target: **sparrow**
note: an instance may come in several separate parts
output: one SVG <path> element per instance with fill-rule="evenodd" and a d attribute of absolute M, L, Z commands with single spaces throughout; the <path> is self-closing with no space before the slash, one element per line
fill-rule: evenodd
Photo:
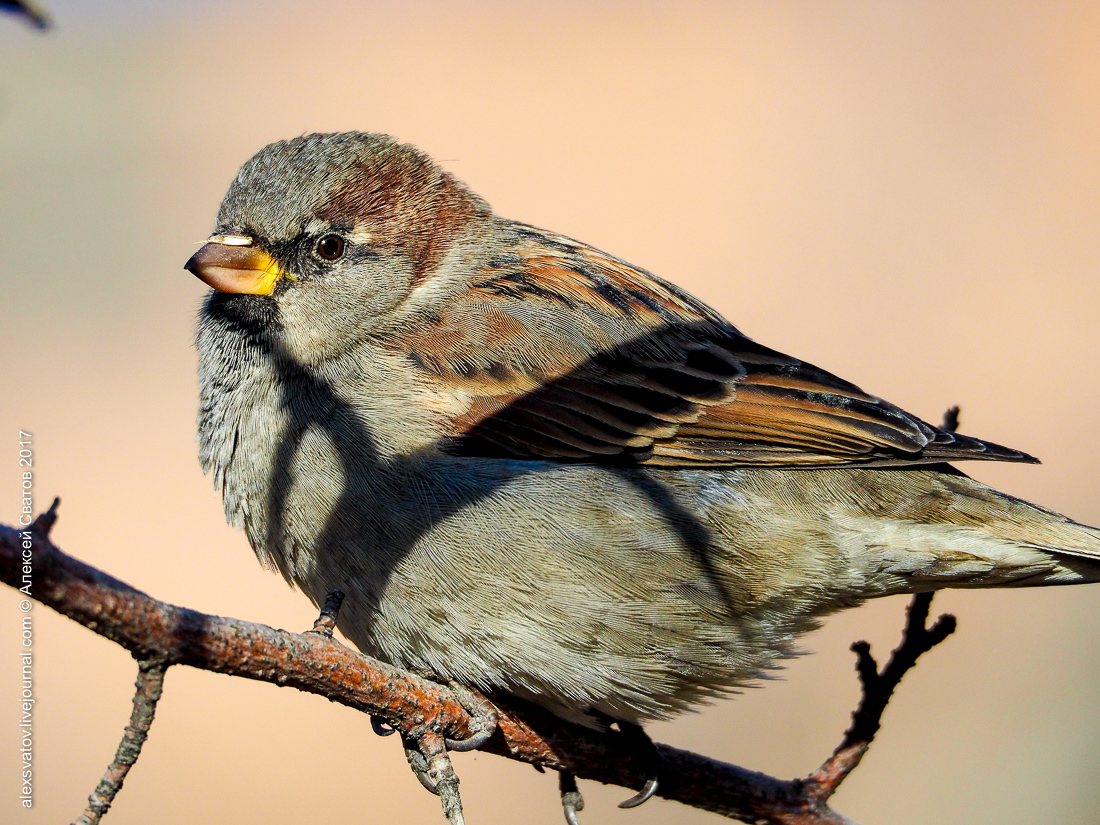
<path fill-rule="evenodd" d="M 256 555 L 319 606 L 333 589 L 346 593 L 338 628 L 365 653 L 391 664 L 485 693 L 530 701 L 567 720 L 598 728 L 671 718 L 762 677 L 798 651 L 795 640 L 829 614 L 875 597 L 945 588 L 1067 584 L 1100 580 L 1100 531 L 984 486 L 948 463 L 965 460 L 1035 462 L 1025 453 L 934 426 L 823 370 L 754 342 L 700 300 L 636 266 L 576 240 L 495 215 L 487 203 L 419 150 L 382 134 L 312 134 L 267 145 L 242 167 L 221 203 L 213 233 L 185 266 L 211 287 L 198 321 L 200 461 L 221 492 L 228 522 L 244 530 Z"/>

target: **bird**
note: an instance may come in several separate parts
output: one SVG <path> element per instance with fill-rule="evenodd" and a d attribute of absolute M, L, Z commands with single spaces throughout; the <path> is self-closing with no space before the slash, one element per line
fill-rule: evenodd
<path fill-rule="evenodd" d="M 1036 462 L 1025 453 L 928 423 L 816 366 L 756 343 L 699 299 L 637 266 L 572 238 L 498 216 L 482 198 L 415 147 L 379 133 L 309 134 L 269 144 L 243 165 L 223 198 L 211 236 L 184 266 L 209 286 L 198 320 L 200 462 L 221 493 L 228 522 L 244 531 L 258 558 L 319 606 L 334 589 L 347 594 L 337 626 L 361 651 L 386 662 L 491 696 L 516 697 L 580 725 L 637 727 L 679 715 L 755 682 L 800 652 L 796 640 L 830 614 L 872 598 L 949 588 L 1054 585 L 1100 581 L 1100 530 L 990 488 L 955 467 L 961 460 Z"/>

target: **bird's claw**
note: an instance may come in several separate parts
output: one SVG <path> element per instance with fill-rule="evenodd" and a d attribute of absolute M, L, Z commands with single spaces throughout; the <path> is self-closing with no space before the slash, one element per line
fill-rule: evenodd
<path fill-rule="evenodd" d="M 396 732 L 396 729 L 390 726 L 383 720 L 379 717 L 371 716 L 370 719 L 372 728 L 375 734 L 383 737 L 391 735 Z"/>
<path fill-rule="evenodd" d="M 561 771 L 559 775 L 559 786 L 564 815 L 568 825 L 579 825 L 577 813 L 584 809 L 584 799 L 578 789 L 575 776 L 569 772 Z"/>
<path fill-rule="evenodd" d="M 421 751 L 417 743 L 405 741 L 405 751 L 408 762 L 413 773 L 425 789 L 434 794 L 438 794 L 437 783 L 433 778 L 429 776 L 430 766 L 427 756 Z"/>
<path fill-rule="evenodd" d="M 633 796 L 617 805 L 620 808 L 627 809 L 637 807 L 649 800 L 655 794 L 658 787 L 658 781 L 657 777 L 650 777 L 640 791 Z"/>
<path fill-rule="evenodd" d="M 458 740 L 445 738 L 444 742 L 448 751 L 464 752 L 478 749 L 489 740 L 496 731 L 499 717 L 496 709 L 486 697 L 469 687 L 450 681 L 449 686 L 464 709 L 470 714 L 471 720 L 469 726 L 471 734 L 468 738 Z"/>
<path fill-rule="evenodd" d="M 445 739 L 445 743 L 448 751 L 459 752 L 464 752 L 478 749 L 490 739 L 495 731 L 495 723 L 493 728 L 481 731 L 466 738 L 461 740 Z"/>
<path fill-rule="evenodd" d="M 640 806 L 654 796 L 658 788 L 658 776 L 662 758 L 652 740 L 639 725 L 627 722 L 619 721 L 617 725 L 624 736 L 645 750 L 644 758 L 647 767 L 645 784 L 635 795 L 618 804 L 619 808 L 627 809 Z"/>
<path fill-rule="evenodd" d="M 403 744 L 410 767 L 424 788 L 441 798 L 444 814 L 450 825 L 463 825 L 464 821 L 459 790 L 459 781 L 447 752 L 473 750 L 484 744 L 496 731 L 499 715 L 491 702 L 479 693 L 452 680 L 449 685 L 456 698 L 471 717 L 469 724 L 471 736 L 458 740 L 449 739 L 424 725 L 402 734 Z M 381 735 L 388 735 L 394 731 L 372 717 L 372 728 Z"/>
<path fill-rule="evenodd" d="M 440 797 L 445 817 L 451 825 L 465 825 L 459 791 L 459 779 L 449 758 L 443 737 L 434 731 L 422 727 L 403 737 L 403 742 L 409 764 L 417 778 L 426 789 Z"/>

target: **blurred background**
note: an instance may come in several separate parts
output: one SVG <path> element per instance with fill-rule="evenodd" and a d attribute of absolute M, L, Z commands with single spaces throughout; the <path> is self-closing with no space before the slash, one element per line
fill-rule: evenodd
<path fill-rule="evenodd" d="M 204 287 L 181 266 L 210 230 L 220 198 L 239 165 L 266 142 L 317 130 L 382 130 L 427 150 L 505 215 L 580 238 L 686 286 L 762 343 L 810 360 L 932 421 L 960 403 L 963 430 L 1041 456 L 1042 467 L 966 465 L 975 477 L 1089 523 L 1100 524 L 1100 331 L 1100 5 L 1062 2 L 489 2 L 165 2 L 48 0 L 58 28 L 45 34 L 0 15 L 0 521 L 14 523 L 19 509 L 18 429 L 34 433 L 37 509 L 63 497 L 55 539 L 64 550 L 161 599 L 200 610 L 304 631 L 316 616 L 306 599 L 258 566 L 243 536 L 224 525 L 220 500 L 195 460 L 196 365 L 191 336 Z M 957 613 L 961 629 L 904 680 L 869 756 L 837 794 L 836 807 L 859 823 L 1093 823 L 1100 813 L 1100 587 L 941 594 L 933 608 Z M 366 717 L 312 695 L 175 667 L 144 753 L 106 822 L 442 822 L 438 804 L 410 774 L 397 740 L 375 738 Z M 0 591 L 0 821 L 32 825 L 72 821 L 110 759 L 129 715 L 135 665 L 124 650 L 36 604 L 35 808 L 19 808 L 17 593 Z M 838 742 L 859 696 L 849 643 L 867 637 L 882 658 L 900 636 L 905 601 L 892 599 L 833 617 L 777 682 L 651 731 L 655 738 L 786 778 L 811 772 Z M 489 755 L 456 756 L 470 823 L 561 823 L 555 777 Z M 627 792 L 584 783 L 584 824 L 715 823 L 718 818 L 657 799 L 632 812 L 613 807 Z"/>

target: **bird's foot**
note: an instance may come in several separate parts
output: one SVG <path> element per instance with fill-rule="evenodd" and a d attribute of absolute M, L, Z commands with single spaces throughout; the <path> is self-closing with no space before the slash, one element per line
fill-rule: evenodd
<path fill-rule="evenodd" d="M 464 825 L 464 820 L 458 786 L 459 779 L 448 756 L 444 737 L 434 731 L 426 729 L 414 730 L 407 736 L 403 737 L 405 753 L 413 773 L 426 789 L 440 797 L 445 817 L 451 825 Z"/>
<path fill-rule="evenodd" d="M 339 612 L 346 595 L 341 590 L 333 590 L 327 596 L 318 618 L 311 629 L 305 633 L 319 635 L 329 639 L 333 639 L 333 631 L 335 630 Z M 390 736 L 396 730 L 379 717 L 371 716 L 370 718 L 373 731 L 380 736 Z"/>
<path fill-rule="evenodd" d="M 316 634 L 332 640 L 339 612 L 346 595 L 341 590 L 334 590 L 328 594 L 318 618 L 311 629 L 306 632 Z M 370 718 L 373 731 L 380 736 L 388 736 L 393 734 L 396 730 L 379 717 L 371 716 Z"/>
<path fill-rule="evenodd" d="M 477 691 L 450 680 L 449 685 L 456 698 L 471 717 L 469 726 L 472 735 L 460 740 L 449 739 L 425 726 L 413 729 L 402 737 L 406 756 L 413 773 L 426 789 L 440 797 L 445 815 L 450 825 L 463 825 L 464 820 L 458 787 L 459 780 L 448 755 L 449 750 L 459 752 L 473 750 L 484 744 L 497 729 L 498 712 L 489 700 Z M 372 726 L 378 735 L 389 735 L 393 729 L 383 725 L 382 721 L 372 717 Z"/>
<path fill-rule="evenodd" d="M 576 814 L 584 808 L 584 799 L 578 788 L 575 776 L 571 773 L 562 770 L 559 774 L 559 786 L 564 815 L 568 825 L 580 825 Z"/>
<path fill-rule="evenodd" d="M 618 721 L 618 726 L 623 736 L 628 738 L 629 742 L 643 749 L 643 755 L 647 778 L 642 788 L 633 796 L 618 804 L 619 808 L 633 808 L 639 806 L 647 801 L 656 793 L 658 786 L 658 780 L 661 764 L 661 757 L 651 738 L 645 732 L 641 726 L 628 722 Z"/>
<path fill-rule="evenodd" d="M 490 739 L 497 729 L 499 716 L 498 712 L 494 705 L 480 692 L 449 679 L 448 684 L 458 701 L 469 714 L 471 718 L 469 726 L 472 735 L 462 740 L 444 739 L 448 751 L 463 752 L 478 749 Z"/>
<path fill-rule="evenodd" d="M 318 618 L 311 629 L 307 633 L 317 634 L 329 639 L 333 639 L 333 632 L 336 627 L 339 612 L 346 595 L 338 589 L 328 593 Z"/>

